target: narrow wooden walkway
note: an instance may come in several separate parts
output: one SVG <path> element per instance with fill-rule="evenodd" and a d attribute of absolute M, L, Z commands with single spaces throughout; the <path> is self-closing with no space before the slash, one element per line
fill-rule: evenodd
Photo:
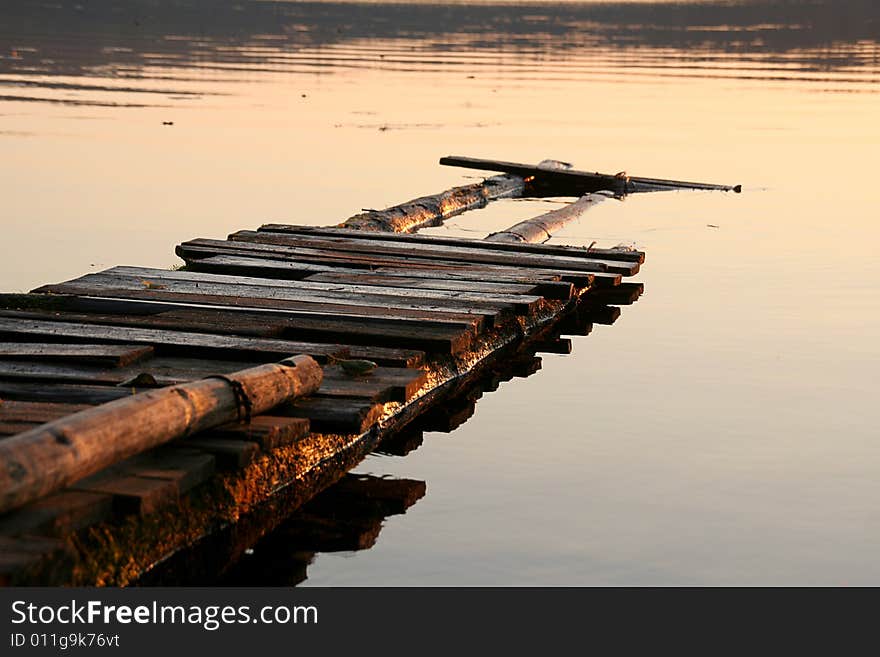
<path fill-rule="evenodd" d="M 136 580 L 162 559 L 268 501 L 320 472 L 334 478 L 415 416 L 428 411 L 446 388 L 527 339 L 542 341 L 538 349 L 566 353 L 571 346 L 559 333 L 586 333 L 583 314 L 589 309 L 589 321 L 614 321 L 618 305 L 633 302 L 642 286 L 620 281 L 637 273 L 645 255 L 634 251 L 510 243 L 333 228 L 273 224 L 234 233 L 227 240 L 193 239 L 176 247 L 186 270 L 118 267 L 42 287 L 27 295 L 0 294 L 0 440 L 54 419 L 151 388 L 187 382 L 301 354 L 312 355 L 325 369 L 319 392 L 242 423 L 225 425 L 130 458 L 52 495 L 0 516 L 0 583 L 124 584 Z M 342 365 L 351 358 L 372 361 L 378 366 L 369 374 L 350 374 Z"/>

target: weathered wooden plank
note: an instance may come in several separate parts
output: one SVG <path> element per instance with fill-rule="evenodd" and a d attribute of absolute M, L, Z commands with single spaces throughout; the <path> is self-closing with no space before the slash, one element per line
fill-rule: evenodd
<path fill-rule="evenodd" d="M 205 436 L 196 436 L 180 442 L 182 448 L 195 448 L 207 452 L 215 457 L 217 467 L 222 470 L 236 470 L 246 466 L 254 461 L 260 455 L 260 445 L 255 442 L 226 438 L 217 438 Z"/>
<path fill-rule="evenodd" d="M 199 434 L 198 439 L 214 439 L 235 440 L 256 443 L 264 450 L 268 450 L 293 443 L 309 435 L 310 429 L 309 419 L 303 418 L 296 418 L 266 415 L 250 418 L 250 423 L 230 423 Z"/>
<path fill-rule="evenodd" d="M 0 335 L 51 337 L 57 339 L 128 343 L 149 344 L 161 352 L 182 350 L 192 356 L 199 352 L 219 353 L 229 357 L 259 357 L 267 359 L 280 358 L 299 353 L 309 354 L 321 359 L 331 356 L 345 358 L 349 352 L 339 345 L 291 341 L 267 338 L 255 338 L 221 335 L 209 335 L 191 332 L 114 326 L 102 326 L 68 322 L 57 322 L 0 317 Z"/>
<path fill-rule="evenodd" d="M 351 252 L 334 252 L 313 249 L 306 252 L 300 248 L 250 242 L 196 239 L 177 246 L 177 254 L 192 267 L 198 259 L 223 255 L 327 264 L 355 269 L 377 270 L 383 268 L 425 269 L 437 272 L 482 272 L 488 269 L 495 273 L 525 276 L 558 276 L 581 287 L 589 285 L 594 278 L 620 275 L 603 272 L 588 272 L 536 267 L 523 270 L 516 267 L 459 261 L 443 261 L 425 257 L 359 254 Z"/>
<path fill-rule="evenodd" d="M 288 416 L 309 418 L 313 432 L 341 433 L 360 434 L 370 428 L 381 416 L 384 410 L 382 404 L 374 403 L 368 399 L 357 397 L 341 397 L 325 398 L 312 397 L 280 406 L 273 410 L 273 414 Z"/>
<path fill-rule="evenodd" d="M 423 288 L 415 289 L 394 285 L 362 285 L 336 282 L 332 283 L 308 280 L 290 281 L 281 281 L 277 279 L 235 276 L 178 270 L 174 271 L 127 267 L 115 267 L 106 271 L 81 277 L 75 281 L 105 281 L 112 286 L 116 286 L 117 277 L 126 281 L 133 280 L 139 289 L 148 281 L 152 286 L 156 280 L 173 290 L 193 291 L 192 287 L 203 291 L 209 284 L 212 289 L 224 290 L 227 285 L 239 296 L 261 296 L 268 294 L 273 298 L 312 300 L 332 302 L 336 299 L 346 299 L 362 304 L 373 299 L 381 300 L 385 307 L 389 306 L 389 297 L 407 298 L 409 304 L 423 304 L 436 305 L 448 301 L 459 306 L 461 311 L 470 312 L 472 308 L 503 308 L 512 307 L 523 313 L 532 311 L 541 299 L 520 290 L 510 294 L 500 291 L 488 292 Z M 400 299 L 390 299 L 395 303 Z"/>
<path fill-rule="evenodd" d="M 6 360 L 15 359 L 85 362 L 115 367 L 123 367 L 150 357 L 153 353 L 152 347 L 139 345 L 75 344 L 40 343 L 17 343 L 8 342 L 0 344 L 0 359 Z"/>
<path fill-rule="evenodd" d="M 422 370 L 410 368 L 377 368 L 368 374 L 357 376 L 346 375 L 337 365 L 324 368 L 324 381 L 315 396 L 320 397 L 367 397 L 376 402 L 398 401 L 405 402 L 412 398 L 424 384 L 427 379 L 427 373 Z"/>
<path fill-rule="evenodd" d="M 73 363 L 69 364 L 49 363 L 37 361 L 16 361 L 10 362 L 0 361 L 0 378 L 9 379 L 52 381 L 74 383 L 78 382 L 97 385 L 122 385 L 137 378 L 140 374 L 146 374 L 153 378 L 157 386 L 177 384 L 219 374 L 225 374 L 248 368 L 252 363 L 237 361 L 158 357 L 144 363 L 121 368 L 105 368 Z"/>
<path fill-rule="evenodd" d="M 307 236 L 242 230 L 231 234 L 229 240 L 239 242 L 273 245 L 296 249 L 303 253 L 314 251 L 329 251 L 382 256 L 410 256 L 457 262 L 491 264 L 519 267 L 534 267 L 548 269 L 556 267 L 583 272 L 608 272 L 631 276 L 639 271 L 639 263 L 634 262 L 527 253 L 498 251 L 479 246 L 449 246 L 418 243 L 400 243 L 392 241 L 371 240 L 337 237 L 312 238 Z"/>
<path fill-rule="evenodd" d="M 231 307 L 246 310 L 261 310 L 294 311 L 321 316 L 336 315 L 355 316 L 374 315 L 382 318 L 397 317 L 409 317 L 439 321 L 449 319 L 457 321 L 473 319 L 481 326 L 492 326 L 507 313 L 503 310 L 490 308 L 480 310 L 467 307 L 458 309 L 445 303 L 433 304 L 408 304 L 401 300 L 387 301 L 373 299 L 368 303 L 341 303 L 314 301 L 294 301 L 277 298 L 244 297 L 233 294 L 221 295 L 150 289 L 134 289 L 130 286 L 105 289 L 93 286 L 81 287 L 66 282 L 63 286 L 66 294 L 115 298 L 125 297 L 147 301 L 165 301 L 196 306 Z"/>
<path fill-rule="evenodd" d="M 271 279 L 276 285 L 267 286 L 176 280 L 148 288 L 137 278 L 98 274 L 88 274 L 72 281 L 40 286 L 34 293 L 132 296 L 143 291 L 153 293 L 153 298 L 194 302 L 198 299 L 204 299 L 206 303 L 222 304 L 221 299 L 235 299 L 240 304 L 259 300 L 272 303 L 284 302 L 289 307 L 319 311 L 334 303 L 385 310 L 389 308 L 423 311 L 444 311 L 493 317 L 506 310 L 514 310 L 521 313 L 529 312 L 539 302 L 538 298 L 516 295 L 509 301 L 478 300 L 473 298 L 457 299 L 454 292 L 421 291 L 409 295 L 402 289 L 394 293 L 370 293 L 368 289 L 360 290 L 340 285 L 338 291 L 292 289 L 278 284 L 277 280 Z M 192 275 L 217 276 L 204 273 L 180 272 Z M 318 283 L 312 285 L 332 286 Z"/>
<path fill-rule="evenodd" d="M 537 295 L 536 285 L 513 283 L 496 283 L 492 282 L 431 279 L 415 277 L 393 276 L 371 273 L 326 272 L 311 275 L 304 279 L 302 283 L 314 283 L 356 285 L 360 287 L 393 288 L 411 290 L 419 292 L 426 290 L 440 290 L 452 292 L 479 293 L 491 295 L 497 294 L 522 295 Z"/>
<path fill-rule="evenodd" d="M 523 243 L 518 244 L 490 242 L 479 240 L 441 235 L 430 235 L 418 233 L 402 233 L 358 231 L 346 228 L 305 226 L 282 224 L 266 224 L 257 229 L 262 232 L 271 232 L 338 237 L 347 237 L 366 240 L 377 239 L 404 242 L 439 244 L 450 246 L 478 246 L 488 249 L 496 250 L 576 257 L 597 258 L 609 260 L 622 260 L 643 263 L 645 254 L 641 251 L 613 248 L 594 248 L 560 245 Z"/>
<path fill-rule="evenodd" d="M 490 178 L 481 182 L 453 188 L 434 195 L 422 197 L 380 211 L 370 210 L 349 218 L 343 225 L 365 231 L 379 230 L 397 232 L 416 230 L 420 227 L 440 223 L 445 219 L 471 209 L 483 207 L 491 200 L 518 196 L 522 194 L 525 188 L 525 182 L 520 176 L 503 175 Z"/>
<path fill-rule="evenodd" d="M 394 367 L 417 368 L 422 366 L 425 362 L 425 353 L 419 350 L 399 349 L 388 347 L 350 344 L 346 346 L 352 359 L 363 359 L 373 361 L 382 366 Z"/>
<path fill-rule="evenodd" d="M 90 383 L 96 385 L 119 385 L 133 378 L 142 372 L 148 372 L 149 368 L 144 368 L 140 371 L 132 373 L 132 368 L 104 368 L 73 363 L 65 364 L 37 361 L 0 361 L 0 379 L 38 381 L 52 381 L 74 383 Z M 195 377 L 182 378 L 158 375 L 152 375 L 158 385 L 169 385 L 184 380 L 190 380 Z"/>
<path fill-rule="evenodd" d="M 477 273 L 490 272 L 485 280 L 493 280 L 497 275 L 557 277 L 583 288 L 595 281 L 599 284 L 613 285 L 619 283 L 621 275 L 605 272 L 589 272 L 561 269 L 531 267 L 526 270 L 508 266 L 477 264 L 460 261 L 442 261 L 426 257 L 355 254 L 351 252 L 332 253 L 328 251 L 312 250 L 305 254 L 301 248 L 256 243 L 201 239 L 195 239 L 177 246 L 177 254 L 187 262 L 189 267 L 194 267 L 199 259 L 220 256 L 232 256 L 327 264 L 359 270 L 382 271 L 392 269 L 405 269 L 409 274 L 415 269 L 428 270 L 435 272 Z"/>
<path fill-rule="evenodd" d="M 40 424 L 83 410 L 89 406 L 82 404 L 48 403 L 24 402 L 12 401 L 4 399 L 0 403 L 0 421 L 17 422 L 27 422 Z"/>
<path fill-rule="evenodd" d="M 452 289 L 452 285 L 460 283 L 476 283 L 480 285 L 525 285 L 530 287 L 533 293 L 551 299 L 569 299 L 573 293 L 571 283 L 561 281 L 559 275 L 530 275 L 520 272 L 499 273 L 499 269 L 494 267 L 453 269 L 445 268 L 434 269 L 420 268 L 393 268 L 387 267 L 364 269 L 315 265 L 315 272 L 305 273 L 298 268 L 291 273 L 290 266 L 311 267 L 294 261 L 231 255 L 215 255 L 190 261 L 187 268 L 193 271 L 227 274 L 237 274 L 289 280 L 310 279 L 325 274 L 368 278 L 372 276 L 380 276 L 390 279 L 402 278 L 407 281 L 424 281 L 426 285 L 435 284 L 445 289 Z M 587 280 L 591 279 L 589 275 L 582 275 Z M 390 285 L 397 283 L 389 280 Z"/>
<path fill-rule="evenodd" d="M 141 477 L 110 472 L 100 473 L 76 483 L 70 487 L 74 490 L 112 495 L 113 512 L 122 515 L 136 514 L 145 515 L 153 513 L 164 506 L 177 503 L 179 495 L 177 483 L 173 480 Z"/>
<path fill-rule="evenodd" d="M 55 403 L 65 403 L 90 405 L 100 404 L 132 395 L 134 392 L 149 389 L 141 387 L 128 387 L 124 388 L 112 386 L 46 382 L 35 383 L 31 382 L 0 380 L 0 399 L 24 402 Z"/>
<path fill-rule="evenodd" d="M 178 494 L 182 494 L 209 479 L 215 472 L 215 457 L 210 454 L 193 450 L 189 452 L 181 449 L 173 448 L 161 448 L 132 458 L 113 467 L 113 469 L 125 475 L 170 481 L 176 486 Z"/>
<path fill-rule="evenodd" d="M 132 316 L 148 316 L 166 310 L 176 309 L 177 305 L 168 303 L 162 304 L 155 302 L 143 302 L 126 299 L 112 299 L 90 298 L 67 295 L 22 294 L 0 293 L 0 309 L 19 311 L 34 311 L 38 312 L 57 311 L 99 314 L 103 313 L 116 314 L 124 314 Z"/>
<path fill-rule="evenodd" d="M 0 363 L 0 368 L 8 377 L 15 376 L 16 370 L 20 372 L 18 378 L 40 378 L 47 380 L 100 381 L 105 385 L 114 385 L 129 379 L 124 373 L 133 372 L 132 377 L 143 371 L 154 374 L 159 383 L 165 384 L 192 379 L 187 370 L 209 373 L 208 364 L 229 362 L 228 358 L 239 358 L 242 363 L 263 362 L 284 357 L 288 351 L 284 346 L 288 340 L 274 340 L 272 344 L 279 345 L 274 353 L 269 343 L 261 342 L 256 345 L 257 349 L 250 351 L 245 348 L 212 348 L 212 337 L 232 337 L 225 334 L 205 334 L 206 346 L 186 349 L 175 344 L 155 342 L 161 353 L 197 355 L 201 353 L 215 358 L 226 356 L 225 360 L 203 360 L 187 364 L 180 360 L 164 356 L 157 357 L 141 366 L 132 366 L 114 371 L 50 363 L 25 365 L 21 363 Z M 366 358 L 388 367 L 420 367 L 425 361 L 425 352 L 417 348 L 402 348 L 372 344 L 366 331 L 361 337 L 354 332 L 348 335 L 313 328 L 309 335 L 316 340 L 349 337 L 365 344 L 338 345 L 334 343 L 327 346 L 339 351 L 324 356 L 316 355 L 317 360 L 325 360 L 330 357 Z M 429 346 L 435 349 L 456 350 L 464 347 L 470 339 L 466 334 L 446 334 L 442 332 L 426 330 L 426 338 L 412 340 L 412 347 Z M 89 320 L 89 317 L 64 315 L 41 317 L 32 313 L 10 317 L 7 310 L 0 318 L 34 320 L 67 324 L 66 319 Z M 155 322 L 153 326 L 181 326 L 185 328 L 196 328 L 177 318 L 172 318 L 167 322 Z M 95 323 L 95 337 L 100 339 L 107 328 L 115 328 L 105 324 L 106 317 Z M 378 341 L 389 344 L 406 342 L 394 339 L 394 330 L 387 330 L 388 337 Z M 80 334 L 61 331 L 61 338 L 77 341 Z M 276 327 L 276 333 L 286 333 L 286 326 L 281 324 Z M 293 345 L 310 344 L 294 339 Z M 120 319 L 124 326 L 131 326 L 127 320 Z M 88 326 L 88 321 L 76 322 Z M 375 335 L 382 335 L 377 328 Z M 28 371 L 35 376 L 28 377 Z M 207 325 L 201 329 L 209 330 Z"/>
<path fill-rule="evenodd" d="M 14 422 L 0 421 L 0 437 L 10 436 L 25 432 L 37 427 L 41 423 L 31 422 L 20 422 L 22 421 Z"/>
<path fill-rule="evenodd" d="M 432 284 L 443 285 L 444 281 L 374 275 L 374 282 L 365 285 L 357 283 L 358 277 L 349 271 L 335 272 L 318 272 L 299 280 L 283 280 L 267 277 L 220 274 L 182 270 L 167 270 L 151 268 L 116 266 L 90 276 L 116 276 L 136 279 L 142 286 L 167 283 L 191 282 L 200 285 L 210 283 L 254 287 L 276 287 L 293 292 L 377 294 L 423 298 L 450 299 L 476 301 L 497 300 L 501 302 L 520 302 L 534 294 L 534 285 L 467 281 L 445 282 L 450 288 L 434 287 Z M 322 280 L 322 276 L 328 277 L 327 281 Z"/>
<path fill-rule="evenodd" d="M 152 315 L 102 314 L 89 314 L 77 312 L 58 313 L 48 310 L 30 311 L 0 310 L 0 317 L 125 326 L 259 337 L 282 337 L 296 341 L 327 341 L 341 343 L 352 341 L 356 343 L 421 349 L 425 348 L 447 350 L 467 347 L 469 336 L 478 333 L 479 319 L 422 319 L 417 317 L 325 315 L 313 312 L 281 311 L 270 309 L 213 308 L 204 306 L 176 306 L 157 304 L 162 308 L 173 308 Z"/>

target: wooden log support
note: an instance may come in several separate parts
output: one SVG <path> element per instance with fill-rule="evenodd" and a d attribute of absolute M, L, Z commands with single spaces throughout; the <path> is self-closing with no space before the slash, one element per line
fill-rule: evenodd
<path fill-rule="evenodd" d="M 586 194 L 574 202 L 562 208 L 520 222 L 502 231 L 491 234 L 484 239 L 491 242 L 542 243 L 550 239 L 554 233 L 569 223 L 582 217 L 587 211 L 608 198 L 608 194 L 598 192 Z"/>
<path fill-rule="evenodd" d="M 222 377 L 216 377 L 135 395 L 65 417 L 0 442 L 0 513 L 48 494 L 124 459 L 166 442 L 267 410 L 317 390 L 322 380 L 322 369 L 309 356 L 297 356 L 279 363 L 262 365 Z"/>
<path fill-rule="evenodd" d="M 352 217 L 339 225 L 343 228 L 366 231 L 412 232 L 426 226 L 436 225 L 445 219 L 471 209 L 483 207 L 493 200 L 520 196 L 525 188 L 524 179 L 515 175 L 501 175 L 487 179 L 480 183 L 457 187 L 434 195 L 422 197 L 380 211 L 368 210 Z"/>

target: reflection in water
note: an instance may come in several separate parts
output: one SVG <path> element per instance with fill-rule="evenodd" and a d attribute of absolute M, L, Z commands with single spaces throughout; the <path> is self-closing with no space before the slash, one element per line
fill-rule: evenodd
<path fill-rule="evenodd" d="M 431 439 L 406 459 L 372 456 L 357 470 L 428 482 L 431 494 L 355 559 L 318 558 L 310 568 L 309 584 L 852 584 L 880 582 L 875 388 L 880 319 L 874 261 L 859 246 L 878 243 L 876 166 L 880 69 L 877 2 L 861 1 L 570 4 L 523 7 L 259 3 L 246 0 L 4 1 L 0 2 L 0 95 L 91 102 L 171 105 L 170 109 L 54 105 L 0 101 L 0 175 L 5 255 L 0 264 L 0 290 L 20 291 L 121 263 L 166 267 L 176 264 L 170 246 L 195 235 L 217 236 L 267 222 L 332 225 L 366 207 L 384 207 L 468 180 L 435 160 L 451 152 L 519 161 L 561 158 L 583 167 L 686 179 L 745 182 L 743 195 L 684 193 L 642 196 L 600 206 L 553 239 L 558 243 L 607 246 L 633 242 L 650 254 L 644 274 L 651 290 L 634 317 L 596 335 L 569 357 L 545 356 L 541 376 L 511 382 L 479 402 L 479 412 L 448 440 Z M 430 231 L 477 238 L 550 208 L 536 201 L 501 201 Z M 239 526 L 227 549 L 204 554 L 205 583 L 257 542 L 268 525 Z M 419 445 L 415 431 L 381 447 L 387 453 L 406 453 Z M 462 399 L 457 418 L 467 417 L 471 403 Z"/>
<path fill-rule="evenodd" d="M 44 95 L 9 93 L 0 98 L 105 105 L 109 102 L 99 92 L 158 94 L 186 101 L 201 93 L 174 86 L 231 77 L 246 81 L 261 73 L 327 73 L 366 68 L 400 71 L 465 69 L 476 74 L 497 72 L 500 57 L 509 80 L 606 78 L 619 75 L 623 66 L 630 81 L 646 76 L 730 78 L 769 81 L 795 80 L 872 91 L 877 84 L 880 6 L 872 0 L 851 0 L 842 14 L 837 2 L 826 0 L 808 3 L 761 0 L 727 3 L 591 3 L 512 5 L 341 3 L 181 0 L 158 3 L 149 0 L 80 2 L 68 0 L 37 6 L 27 0 L 5 0 L 0 11 L 0 88 L 40 90 Z M 89 93 L 88 98 L 58 99 L 60 93 Z M 107 81 L 99 85 L 82 80 L 98 77 Z M 62 84 L 45 76 L 72 78 Z"/>
<path fill-rule="evenodd" d="M 306 572 L 316 553 L 366 550 L 374 545 L 381 530 L 383 521 L 389 516 L 403 514 L 425 494 L 426 482 L 407 479 L 389 479 L 365 475 L 348 474 L 335 484 L 318 495 L 245 553 L 242 559 L 218 578 L 217 584 L 231 586 L 293 586 L 307 579 Z"/>
<path fill-rule="evenodd" d="M 425 481 L 361 474 L 346 474 L 343 478 L 317 495 L 242 554 L 236 554 L 237 561 L 223 565 L 216 579 L 199 580 L 203 583 L 231 586 L 293 586 L 308 580 L 308 568 L 319 553 L 355 552 L 369 549 L 376 545 L 386 517 L 403 514 L 425 495 L 427 486 Z M 619 308 L 607 305 L 608 301 L 625 305 L 635 302 L 644 290 L 642 284 L 630 283 L 620 290 L 596 290 L 595 296 L 581 302 L 552 332 L 522 346 L 517 352 L 502 360 L 478 379 L 463 386 L 442 404 L 434 407 L 382 443 L 376 452 L 389 456 L 405 456 L 421 446 L 425 432 L 451 433 L 474 416 L 477 402 L 485 392 L 495 392 L 503 382 L 519 377 L 525 378 L 541 370 L 541 359 L 536 352 L 569 353 L 572 343 L 559 335 L 588 335 L 594 323 L 612 324 L 620 314 Z M 177 584 L 191 583 L 184 579 L 173 582 Z M 177 573 L 189 573 L 190 569 L 182 569 Z M 160 571 L 150 576 L 161 577 Z"/>

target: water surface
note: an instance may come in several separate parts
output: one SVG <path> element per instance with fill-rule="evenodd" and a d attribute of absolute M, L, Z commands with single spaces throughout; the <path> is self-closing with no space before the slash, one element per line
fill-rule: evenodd
<path fill-rule="evenodd" d="M 647 293 L 614 324 L 575 340 L 572 356 L 545 355 L 541 373 L 506 383 L 478 403 L 474 417 L 451 434 L 427 434 L 421 448 L 405 457 L 370 456 L 357 472 L 426 481 L 427 494 L 403 515 L 388 517 L 374 548 L 351 553 L 318 555 L 308 567 L 308 584 L 880 584 L 880 470 L 875 383 L 879 361 L 880 298 L 875 273 L 880 193 L 874 179 L 880 143 L 880 12 L 872 2 L 604 3 L 472 5 L 227 2 L 200 0 L 38 3 L 6 0 L 0 10 L 0 186 L 3 228 L 0 290 L 18 291 L 121 263 L 163 267 L 174 265 L 173 244 L 194 237 L 215 237 L 270 221 L 324 225 L 472 179 L 468 172 L 436 166 L 438 157 L 451 153 L 528 162 L 554 157 L 587 169 L 745 185 L 744 194 L 663 193 L 605 202 L 553 242 L 607 246 L 631 242 L 648 253 L 641 275 Z M 503 201 L 428 231 L 478 237 L 555 206 L 545 202 Z"/>

